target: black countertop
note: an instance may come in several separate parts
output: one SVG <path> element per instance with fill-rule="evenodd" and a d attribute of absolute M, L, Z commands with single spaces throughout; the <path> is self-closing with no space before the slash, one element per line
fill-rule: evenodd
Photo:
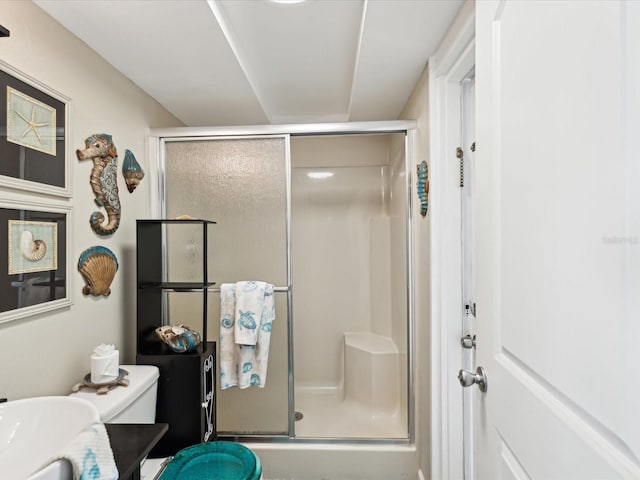
<path fill-rule="evenodd" d="M 111 445 L 120 480 L 126 480 L 130 478 L 139 478 L 139 471 L 140 463 L 166 432 L 168 429 L 168 424 L 164 423 L 150 424 L 111 424 L 107 423 L 105 426 Z"/>

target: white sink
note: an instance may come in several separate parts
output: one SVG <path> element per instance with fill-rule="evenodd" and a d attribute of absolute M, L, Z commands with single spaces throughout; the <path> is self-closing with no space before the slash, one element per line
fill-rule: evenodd
<path fill-rule="evenodd" d="M 87 426 L 100 421 L 99 412 L 93 404 L 83 399 L 63 396 L 47 396 L 30 398 L 0 403 L 0 472 L 3 480 L 23 480 L 27 478 L 31 480 L 64 480 L 72 478 L 71 465 L 66 461 L 57 461 L 42 469 L 44 465 L 58 454 Z"/>

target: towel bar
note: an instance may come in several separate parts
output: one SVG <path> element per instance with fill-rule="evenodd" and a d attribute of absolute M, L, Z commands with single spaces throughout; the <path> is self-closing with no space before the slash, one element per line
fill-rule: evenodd
<path fill-rule="evenodd" d="M 291 287 L 285 286 L 279 287 L 275 287 L 274 285 L 274 292 L 289 292 Z M 215 293 L 219 293 L 220 291 L 220 287 L 210 287 L 206 290 L 209 292 Z"/>

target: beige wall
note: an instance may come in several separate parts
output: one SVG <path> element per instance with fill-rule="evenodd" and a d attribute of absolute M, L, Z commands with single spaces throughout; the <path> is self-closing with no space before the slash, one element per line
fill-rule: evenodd
<path fill-rule="evenodd" d="M 103 342 L 115 344 L 121 353 L 121 363 L 135 363 L 135 219 L 149 217 L 150 184 L 148 175 L 132 195 L 128 193 L 120 173 L 118 178 L 122 208 L 122 219 L 118 230 L 112 237 L 98 237 L 90 230 L 88 219 L 96 208 L 89 182 L 91 162 L 79 162 L 74 156 L 69 159 L 73 196 L 70 200 L 21 193 L 0 187 L 0 198 L 71 206 L 73 210 L 71 249 L 71 277 L 68 284 L 73 303 L 72 307 L 0 325 L 0 396 L 11 399 L 50 394 L 66 394 L 90 369 L 89 359 L 93 347 Z M 21 1 L 2 1 L 2 25 L 11 31 L 11 37 L 0 39 L 0 58 L 16 69 L 41 82 L 71 99 L 70 132 L 69 140 L 74 150 L 84 146 L 84 138 L 93 133 L 108 133 L 112 135 L 120 156 L 119 172 L 125 149 L 130 149 L 148 174 L 149 166 L 146 138 L 150 127 L 181 126 L 180 122 L 93 51 L 31 2 Z M 112 295 L 107 298 L 86 297 L 80 292 L 84 283 L 76 268 L 79 255 L 85 249 L 94 245 L 104 245 L 118 256 L 120 268 L 112 284 Z"/>
<path fill-rule="evenodd" d="M 416 443 L 420 468 L 426 477 L 430 470 L 430 408 L 431 402 L 430 379 L 430 331 L 431 327 L 430 308 L 430 267 L 429 263 L 430 251 L 430 214 L 423 218 L 419 212 L 419 203 L 415 195 L 415 185 L 413 185 L 414 203 L 415 207 L 413 211 L 414 223 L 414 236 L 415 268 L 414 273 L 415 309 L 415 355 L 416 423 Z M 418 165 L 423 159 L 429 163 L 429 101 L 428 68 L 425 68 L 399 119 L 415 119 L 417 123 L 417 130 L 415 150 L 415 160 Z M 430 204 L 429 209 L 434 207 Z"/>

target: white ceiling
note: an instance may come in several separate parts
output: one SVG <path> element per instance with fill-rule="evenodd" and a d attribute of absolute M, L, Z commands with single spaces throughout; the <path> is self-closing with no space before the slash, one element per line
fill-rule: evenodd
<path fill-rule="evenodd" d="M 307 0 L 301 3 L 283 4 L 266 0 L 36 0 L 36 4 L 76 35 L 188 126 L 208 126 L 386 120 L 397 119 L 430 55 L 434 52 L 464 0 Z"/>

